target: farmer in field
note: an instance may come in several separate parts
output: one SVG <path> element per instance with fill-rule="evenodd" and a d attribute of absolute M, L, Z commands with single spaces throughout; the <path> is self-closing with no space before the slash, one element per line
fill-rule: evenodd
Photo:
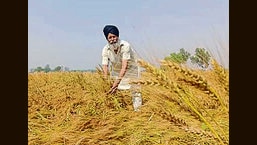
<path fill-rule="evenodd" d="M 135 52 L 127 41 L 121 40 L 119 38 L 119 31 L 117 27 L 113 25 L 106 25 L 103 30 L 104 35 L 107 41 L 107 43 L 104 47 L 102 51 L 102 62 L 104 77 L 108 78 L 107 77 L 109 71 L 110 72 L 110 76 L 114 79 L 114 82 L 108 93 L 113 94 L 117 89 L 122 90 L 126 90 L 130 89 L 131 90 L 133 105 L 135 111 L 139 111 L 138 110 L 142 103 L 141 92 L 140 86 L 136 84 L 131 84 L 128 82 L 132 79 L 138 79 L 140 76 L 140 70 L 139 66 L 137 62 L 137 56 Z"/>

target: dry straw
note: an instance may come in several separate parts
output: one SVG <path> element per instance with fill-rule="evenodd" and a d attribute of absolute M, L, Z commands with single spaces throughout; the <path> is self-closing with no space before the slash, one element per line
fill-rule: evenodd
<path fill-rule="evenodd" d="M 96 67 L 97 72 L 61 72 L 39 73 L 28 73 L 28 145 L 40 144 L 49 145 L 61 144 L 70 145 L 91 145 L 95 144 L 99 145 L 104 144 L 130 145 L 153 144 L 172 145 L 217 144 L 229 144 L 229 71 L 221 65 L 214 59 L 211 60 L 211 69 L 207 70 L 192 69 L 188 67 L 166 61 L 160 61 L 159 67 L 143 60 L 139 61 L 140 65 L 145 69 L 140 80 L 132 80 L 131 83 L 139 83 L 142 87 L 143 104 L 140 112 L 133 112 L 132 101 L 130 91 L 118 91 L 114 94 L 106 94 L 112 84 L 113 80 L 103 77 L 101 66 Z"/>

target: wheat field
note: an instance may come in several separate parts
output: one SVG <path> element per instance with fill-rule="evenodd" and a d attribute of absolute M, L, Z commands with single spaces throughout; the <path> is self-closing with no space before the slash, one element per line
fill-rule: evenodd
<path fill-rule="evenodd" d="M 112 82 L 110 79 L 104 79 L 100 68 L 98 67 L 96 72 L 61 72 L 39 73 L 28 73 L 28 144 L 31 145 L 156 145 L 225 145 L 229 144 L 229 71 L 221 66 L 214 60 L 211 61 L 212 69 L 206 70 L 200 70 L 187 68 L 171 62 L 161 61 L 161 67 L 156 67 L 140 59 L 140 65 L 145 69 L 140 80 L 135 80 L 130 83 L 140 83 L 142 87 L 142 92 L 143 104 L 139 112 L 134 112 L 132 106 L 132 99 L 129 91 L 118 91 L 114 94 L 107 94 Z"/>

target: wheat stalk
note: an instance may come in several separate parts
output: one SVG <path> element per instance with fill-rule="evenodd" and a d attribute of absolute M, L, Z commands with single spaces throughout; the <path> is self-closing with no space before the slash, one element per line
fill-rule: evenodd
<path fill-rule="evenodd" d="M 224 103 L 221 99 L 221 98 L 216 92 L 209 84 L 206 79 L 205 79 L 201 76 L 197 74 L 194 73 L 188 69 L 180 67 L 179 65 L 170 61 L 163 61 L 165 60 L 161 61 L 162 65 L 170 67 L 174 70 L 178 70 L 176 71 L 180 72 L 186 76 L 187 76 L 193 80 L 199 85 L 203 87 L 205 90 L 204 92 L 208 94 L 209 96 L 217 98 L 219 101 L 219 102 L 222 106 L 224 108 L 227 110 L 228 110 Z"/>

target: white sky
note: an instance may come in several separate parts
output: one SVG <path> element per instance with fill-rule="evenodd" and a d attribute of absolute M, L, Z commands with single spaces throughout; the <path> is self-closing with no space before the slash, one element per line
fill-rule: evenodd
<path fill-rule="evenodd" d="M 130 42 L 140 55 L 144 59 L 151 62 L 163 58 L 173 52 L 177 52 L 181 47 L 193 54 L 196 47 L 203 47 L 209 50 L 224 66 L 228 67 L 229 47 L 229 0 L 223 0 L 150 0 L 82 0 L 28 0 L 28 66 L 29 70 L 39 66 L 43 67 L 49 64 L 52 69 L 59 65 L 63 65 L 73 69 L 78 69 L 82 70 L 89 69 L 93 69 L 101 63 L 101 51 L 106 42 L 105 38 L 102 31 L 105 24 L 114 24 L 120 29 L 120 38 Z"/>

